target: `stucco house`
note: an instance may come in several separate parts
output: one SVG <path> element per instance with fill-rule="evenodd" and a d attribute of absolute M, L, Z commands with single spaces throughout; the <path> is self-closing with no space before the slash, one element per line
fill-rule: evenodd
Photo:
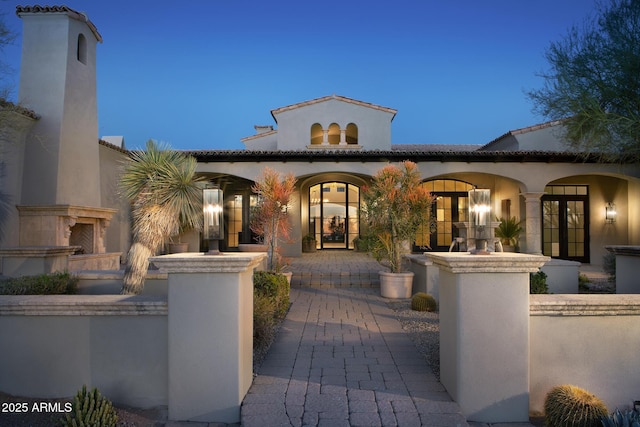
<path fill-rule="evenodd" d="M 640 244 L 640 165 L 629 163 L 605 163 L 569 149 L 562 141 L 562 123 L 552 122 L 509 131 L 484 145 L 406 145 L 392 140 L 393 118 L 401 111 L 335 94 L 272 109 L 273 124 L 255 126 L 256 134 L 243 138 L 244 150 L 200 150 L 187 152 L 198 160 L 198 171 L 225 190 L 225 234 L 220 249 L 228 251 L 238 250 L 240 244 L 254 242 L 249 223 L 252 204 L 257 200 L 250 187 L 263 167 L 268 166 L 298 178 L 296 192 L 288 210 L 293 226 L 293 240 L 284 245 L 285 256 L 301 256 L 301 236 L 314 234 L 318 250 L 354 249 L 354 240 L 360 233 L 359 207 L 362 189 L 377 170 L 391 162 L 411 160 L 418 164 L 425 185 L 438 197 L 434 207 L 438 230 L 417 233 L 415 250 L 447 251 L 458 233 L 455 223 L 468 220 L 468 191 L 473 188 L 490 188 L 493 216 L 520 218 L 526 226 L 519 243 L 521 251 L 600 266 L 606 245 Z M 96 83 L 96 45 L 103 40 L 96 28 L 86 16 L 67 7 L 18 6 L 17 13 L 23 21 L 23 45 L 18 108 L 3 108 L 3 126 L 12 125 L 0 138 L 5 175 L 0 184 L 0 191 L 10 198 L 12 209 L 5 223 L 0 248 L 44 246 L 80 246 L 87 263 L 78 262 L 76 268 L 84 268 L 99 258 L 104 268 L 114 268 L 131 243 L 128 207 L 117 193 L 119 163 L 129 155 L 122 138 L 99 138 L 97 132 Z M 200 235 L 193 233 L 184 236 L 195 252 L 205 244 Z M 615 206 L 616 219 L 605 219 L 605 208 Z"/>

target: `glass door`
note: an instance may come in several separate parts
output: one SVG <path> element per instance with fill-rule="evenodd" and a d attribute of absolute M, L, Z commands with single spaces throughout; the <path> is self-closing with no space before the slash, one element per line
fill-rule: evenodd
<path fill-rule="evenodd" d="M 542 197 L 543 254 L 555 258 L 578 261 L 585 263 L 590 263 L 588 223 L 588 188 L 584 186 L 547 186 L 547 194 Z"/>
<path fill-rule="evenodd" d="M 312 186 L 309 191 L 309 231 L 314 234 L 319 249 L 340 249 L 353 248 L 353 242 L 359 231 L 359 220 L 358 216 L 359 206 L 359 187 L 348 184 L 337 182 L 329 182 Z"/>

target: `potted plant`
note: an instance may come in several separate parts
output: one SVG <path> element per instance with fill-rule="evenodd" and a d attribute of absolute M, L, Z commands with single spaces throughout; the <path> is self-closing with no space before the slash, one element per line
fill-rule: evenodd
<path fill-rule="evenodd" d="M 403 255 L 410 252 L 411 243 L 420 227 L 432 227 L 434 223 L 431 214 L 431 208 L 434 198 L 428 190 L 421 185 L 420 173 L 415 163 L 405 160 L 399 166 L 391 165 L 384 167 L 374 175 L 370 186 L 363 188 L 362 216 L 366 225 L 365 239 L 368 244 L 368 251 L 383 265 L 389 268 L 390 272 L 380 271 L 381 295 L 388 298 L 409 298 L 411 294 L 413 273 L 403 271 Z"/>
<path fill-rule="evenodd" d="M 290 237 L 291 225 L 289 219 L 288 206 L 295 187 L 296 180 L 292 173 L 283 176 L 278 172 L 266 166 L 261 175 L 255 182 L 251 189 L 258 195 L 258 202 L 251 220 L 250 228 L 255 233 L 260 236 L 267 247 L 267 270 L 278 273 L 282 268 L 282 258 L 279 252 L 279 241 L 287 241 Z"/>
<path fill-rule="evenodd" d="M 515 252 L 517 246 L 519 235 L 522 233 L 523 229 L 519 220 L 515 216 L 508 218 L 496 218 L 500 223 L 495 231 L 495 236 L 499 238 L 503 247 L 503 251 L 508 252 Z"/>
<path fill-rule="evenodd" d="M 122 290 L 122 294 L 138 294 L 142 292 L 149 264 L 148 258 L 156 253 L 163 245 L 167 238 L 178 234 L 181 227 L 198 230 L 202 228 L 202 178 L 195 177 L 197 162 L 195 158 L 158 144 L 152 140 L 148 140 L 145 151 L 133 151 L 125 166 L 120 182 L 121 191 L 131 204 L 132 214 L 133 242 L 128 254 Z"/>
<path fill-rule="evenodd" d="M 311 233 L 309 233 L 302 238 L 302 252 L 308 253 L 312 252 L 316 252 L 317 246 L 317 242 L 314 235 Z"/>

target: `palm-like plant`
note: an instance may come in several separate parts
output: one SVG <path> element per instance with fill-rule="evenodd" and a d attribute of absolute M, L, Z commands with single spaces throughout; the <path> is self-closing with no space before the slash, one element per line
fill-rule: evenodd
<path fill-rule="evenodd" d="M 521 223 L 516 217 L 512 217 L 504 218 L 496 218 L 500 222 L 499 226 L 495 229 L 495 233 L 496 237 L 500 238 L 503 244 L 508 245 L 516 245 L 519 237 L 523 230 Z"/>
<path fill-rule="evenodd" d="M 120 183 L 123 194 L 132 205 L 133 243 L 128 254 L 128 260 L 123 283 L 122 294 L 138 294 L 142 292 L 149 264 L 148 259 L 161 248 L 166 238 L 177 234 L 183 229 L 202 229 L 202 188 L 201 183 L 205 178 L 195 176 L 197 162 L 195 158 L 149 140 L 146 145 L 146 150 L 133 152 L 125 166 Z"/>

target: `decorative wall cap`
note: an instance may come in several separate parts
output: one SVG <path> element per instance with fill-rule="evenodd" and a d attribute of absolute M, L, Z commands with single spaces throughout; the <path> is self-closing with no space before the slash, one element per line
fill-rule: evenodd
<path fill-rule="evenodd" d="M 168 313 L 167 296 L 136 296 L 114 295 L 28 295 L 12 296 L 0 296 L 0 316 L 117 316 L 160 315 L 165 317 Z"/>
<path fill-rule="evenodd" d="M 248 253 L 224 253 L 220 255 L 206 255 L 203 253 L 182 253 L 159 256 L 149 258 L 149 261 L 156 265 L 160 270 L 169 273 L 219 273 L 242 272 L 249 270 L 258 265 L 268 255 L 265 253 Z"/>
<path fill-rule="evenodd" d="M 357 150 L 362 149 L 362 146 L 358 144 L 341 144 L 343 145 L 337 144 L 314 144 L 310 145 L 306 145 L 307 149 L 318 150 L 323 150 L 321 149 L 330 150 Z"/>
<path fill-rule="evenodd" d="M 23 246 L 17 247 L 0 248 L 0 255 L 3 257 L 39 257 L 64 256 L 70 255 L 81 249 L 81 246 Z"/>
<path fill-rule="evenodd" d="M 36 5 L 32 6 L 16 6 L 16 14 L 20 17 L 27 14 L 45 13 L 52 14 L 65 14 L 71 18 L 86 23 L 96 38 L 97 42 L 102 42 L 103 40 L 95 25 L 91 22 L 86 14 L 75 10 L 63 5 L 61 6 L 45 6 Z"/>
<path fill-rule="evenodd" d="M 618 255 L 640 256 L 640 246 L 626 245 L 610 245 L 605 247 L 608 251 Z"/>
<path fill-rule="evenodd" d="M 530 296 L 530 315 L 535 316 L 604 316 L 633 315 L 640 316 L 640 294 L 568 294 L 554 295 L 536 294 Z"/>
<path fill-rule="evenodd" d="M 545 256 L 528 254 L 498 252 L 494 252 L 489 255 L 472 255 L 467 252 L 429 252 L 424 254 L 430 259 L 441 269 L 454 273 L 522 273 L 537 272 L 550 258 Z"/>
<path fill-rule="evenodd" d="M 41 216 L 45 215 L 56 216 L 68 216 L 77 217 L 96 218 L 111 219 L 113 215 L 117 212 L 117 209 L 97 207 L 80 206 L 61 204 L 57 205 L 18 205 L 16 206 L 21 216 Z"/>

